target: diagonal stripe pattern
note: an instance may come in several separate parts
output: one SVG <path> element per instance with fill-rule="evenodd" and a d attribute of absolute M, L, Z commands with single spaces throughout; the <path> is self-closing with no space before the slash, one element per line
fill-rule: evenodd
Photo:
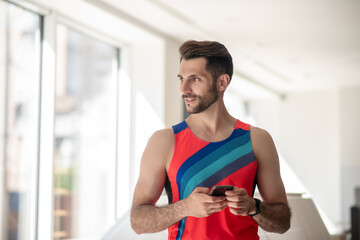
<path fill-rule="evenodd" d="M 186 160 L 179 169 L 176 178 L 179 191 L 179 200 L 186 198 L 197 186 L 206 187 L 211 187 L 218 182 L 232 173 L 231 171 L 232 167 L 230 166 L 236 166 L 239 168 L 234 168 L 235 171 L 242 167 L 243 167 L 255 160 L 253 156 L 252 149 L 250 141 L 249 132 L 242 129 L 235 129 L 232 135 L 226 140 L 219 142 L 210 143 Z"/>
<path fill-rule="evenodd" d="M 234 130 L 231 136 L 224 141 L 216 142 L 212 142 L 208 144 L 186 160 L 179 168 L 176 177 L 176 181 L 178 186 L 179 196 L 179 200 L 184 199 L 189 196 L 196 187 L 206 187 L 210 188 L 233 173 L 255 161 L 255 157 L 253 153 L 250 138 L 250 131 L 239 128 Z M 179 221 L 178 232 L 176 239 L 181 239 L 186 225 L 187 217 Z"/>

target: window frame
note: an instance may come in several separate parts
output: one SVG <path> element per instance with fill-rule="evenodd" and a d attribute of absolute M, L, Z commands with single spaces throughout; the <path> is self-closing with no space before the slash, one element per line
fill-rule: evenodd
<path fill-rule="evenodd" d="M 59 11 L 42 6 L 37 3 L 31 2 L 24 0 L 7 0 L 6 2 L 13 4 L 39 15 L 41 18 L 41 45 L 39 87 L 39 112 L 38 145 L 38 159 L 36 203 L 36 220 L 32 222 L 30 227 L 34 233 L 29 239 L 52 239 L 53 227 L 53 155 L 55 112 L 54 105 L 55 107 L 56 55 L 56 29 L 57 24 L 62 24 L 79 32 L 102 42 L 116 48 L 118 65 L 117 76 L 117 91 L 116 150 L 115 188 L 114 224 L 116 219 L 122 216 L 124 212 L 117 200 L 126 197 L 122 194 L 124 190 L 124 182 L 119 179 L 119 172 L 124 171 L 124 167 L 130 170 L 130 143 L 127 145 L 120 145 L 119 136 L 129 140 L 131 134 L 130 129 L 131 97 L 129 94 L 131 90 L 131 86 L 129 81 L 124 81 L 122 77 L 125 68 L 128 69 L 125 62 L 129 55 L 129 48 L 122 40 L 108 34 L 104 34 L 100 29 L 96 29 L 90 25 L 81 23 L 67 16 L 62 15 Z M 0 213 L 6 208 L 0 197 Z M 129 188 L 128 202 L 130 205 L 130 182 L 127 182 L 125 187 Z M 123 165 L 119 164 L 120 157 L 128 159 Z M 123 112 L 126 117 L 122 120 L 118 115 Z M 3 167 L 3 158 L 0 158 L 0 171 Z M 0 230 L 3 230 L 3 224 L 0 219 Z M 1 138 L 0 143 L 0 150 L 4 145 Z M 0 179 L 1 188 L 3 188 L 3 179 Z M 0 109 L 0 113 L 6 109 Z M 122 93 L 127 93 L 124 97 Z M 119 125 L 123 126 L 120 130 Z M 0 134 L 2 129 L 0 125 Z"/>
<path fill-rule="evenodd" d="M 54 221 L 53 216 L 53 182 L 54 184 L 53 173 L 54 165 L 53 165 L 55 114 L 55 107 L 56 63 L 56 33 L 57 25 L 61 24 L 72 29 L 82 34 L 109 45 L 117 49 L 117 60 L 118 64 L 116 84 L 117 86 L 117 99 L 120 98 L 119 86 L 120 82 L 121 60 L 123 59 L 122 48 L 125 46 L 109 36 L 105 36 L 100 32 L 88 26 L 82 24 L 60 14 L 53 10 L 50 15 L 44 15 L 44 34 L 43 43 L 47 43 L 50 45 L 43 44 L 43 66 L 42 79 L 48 79 L 47 83 L 42 83 L 41 99 L 43 99 L 42 104 L 42 114 L 41 122 L 52 123 L 46 125 L 42 124 L 41 128 L 41 136 L 39 165 L 39 200 L 38 205 L 42 207 L 38 209 L 37 239 L 46 239 L 50 235 L 52 239 Z M 119 140 L 119 124 L 116 120 L 116 135 L 115 164 L 116 168 L 115 173 L 115 190 L 114 223 L 118 216 L 117 211 L 118 207 L 117 200 L 119 193 L 118 189 L 119 183 L 119 163 Z M 117 109 L 117 120 L 119 119 L 119 113 L 121 108 L 119 100 L 116 105 Z M 45 90 L 53 89 L 52 92 Z M 51 69 L 49 72 L 44 69 Z M 50 158 L 53 161 L 46 161 Z"/>
<path fill-rule="evenodd" d="M 6 61 L 7 57 L 6 54 L 0 54 L 0 96 L 4 96 L 0 98 L 0 116 L 5 116 L 6 107 L 6 97 L 7 91 L 5 90 L 6 86 L 6 74 L 7 76 L 6 69 L 7 69 L 6 65 Z M 2 34 L 0 31 L 0 38 L 1 38 L 0 42 L 2 42 L 5 44 L 0 44 L 0 52 L 5 53 L 6 51 L 7 39 L 6 34 Z M 5 118 L 0 118 L 0 136 L 5 136 L 5 126 L 6 122 Z M 3 222 L 3 216 L 0 219 L 0 238 L 4 240 L 5 233 L 4 229 L 6 224 Z M 4 213 L 6 209 L 4 198 L 4 194 L 1 194 L 0 197 L 0 213 Z M 5 154 L 0 155 L 0 172 L 4 172 Z M 0 137 L 0 153 L 4 153 L 5 147 L 5 142 L 3 137 Z M 1 193 L 3 193 L 5 189 L 4 182 L 4 176 L 0 176 L 0 189 Z M 2 5 L 0 5 L 0 11 L 2 11 Z"/>
<path fill-rule="evenodd" d="M 9 92 L 8 91 L 9 75 L 7 62 L 9 56 L 7 53 L 8 39 L 6 29 L 5 30 L 5 34 L 1 34 L 3 37 L 2 43 L 5 43 L 0 46 L 0 52 L 5 53 L 0 56 L 0 69 L 2 74 L 0 74 L 0 96 L 5 96 L 0 99 L 0 114 L 5 117 L 0 118 L 0 153 L 3 153 L 0 157 L 0 171 L 5 173 L 6 169 L 4 168 L 6 161 L 6 144 L 5 140 L 7 123 L 7 109 Z M 2 3 L 5 11 L 8 4 L 10 4 L 17 8 L 19 8 L 36 15 L 39 19 L 39 34 L 37 37 L 35 44 L 36 49 L 35 50 L 37 58 L 36 60 L 38 69 L 37 76 L 35 76 L 34 88 L 33 90 L 35 102 L 34 103 L 34 110 L 37 114 L 35 121 L 37 127 L 34 131 L 35 135 L 36 147 L 34 151 L 34 161 L 38 164 L 39 154 L 38 149 L 39 151 L 40 113 L 40 107 L 41 65 L 42 34 L 43 30 L 42 28 L 43 16 L 33 10 L 12 1 L 3 1 Z M 33 204 L 33 208 L 30 209 L 29 214 L 29 239 L 31 240 L 36 239 L 37 210 L 38 204 L 37 200 L 38 186 L 38 165 L 30 172 L 34 175 L 34 179 L 31 179 L 30 186 L 29 202 Z M 7 197 L 5 194 L 1 194 L 0 199 L 0 212 L 2 216 L 0 219 L 0 231 L 1 233 L 0 238 L 5 238 L 7 231 L 7 221 L 5 217 L 9 213 Z M 3 175 L 0 179 L 0 189 L 1 193 L 6 193 L 6 175 Z"/>

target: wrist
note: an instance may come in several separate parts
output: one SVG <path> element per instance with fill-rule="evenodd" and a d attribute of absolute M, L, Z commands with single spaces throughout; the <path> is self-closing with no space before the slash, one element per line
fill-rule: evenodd
<path fill-rule="evenodd" d="M 250 198 L 250 203 L 249 208 L 248 215 L 255 214 L 257 209 L 256 206 L 256 202 L 254 198 Z"/>
<path fill-rule="evenodd" d="M 177 204 L 177 207 L 178 211 L 177 211 L 180 216 L 179 217 L 183 218 L 188 216 L 190 215 L 190 211 L 187 204 L 187 199 L 182 199 L 184 200 L 181 200 L 173 204 Z"/>
<path fill-rule="evenodd" d="M 251 204 L 249 210 L 248 215 L 252 217 L 261 213 L 261 200 L 254 198 L 252 198 Z"/>

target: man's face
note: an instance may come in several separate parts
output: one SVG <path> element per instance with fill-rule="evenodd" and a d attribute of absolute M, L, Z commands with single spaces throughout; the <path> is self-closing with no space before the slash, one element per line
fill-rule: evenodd
<path fill-rule="evenodd" d="M 202 112 L 209 108 L 218 98 L 219 94 L 215 83 L 212 78 L 211 74 L 205 69 L 206 65 L 206 58 L 193 58 L 195 59 L 182 60 L 180 64 L 180 70 L 178 76 L 180 80 L 181 84 L 181 93 L 183 98 L 185 102 L 186 109 L 188 113 L 193 114 Z"/>

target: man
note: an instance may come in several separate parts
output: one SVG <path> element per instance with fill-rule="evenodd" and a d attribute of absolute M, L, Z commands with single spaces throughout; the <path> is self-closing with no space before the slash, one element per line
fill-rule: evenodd
<path fill-rule="evenodd" d="M 230 82 L 233 72 L 233 65 L 231 56 L 223 45 L 217 42 L 201 41 L 186 41 L 179 49 L 181 54 L 179 75 L 180 89 L 187 110 L 191 115 L 183 122 L 170 128 L 157 131 L 151 137 L 143 154 L 138 182 L 135 189 L 131 214 L 131 226 L 137 234 L 162 231 L 168 227 L 169 239 L 190 239 L 194 240 L 209 239 L 258 239 L 258 225 L 267 231 L 285 233 L 290 227 L 290 213 L 284 188 L 280 175 L 278 156 L 271 136 L 265 131 L 235 119 L 227 112 L 223 99 L 224 93 Z M 227 190 L 224 196 L 211 196 L 210 191 L 214 185 L 234 185 L 233 190 Z M 159 207 L 155 205 L 165 186 L 169 199 L 169 205 Z M 263 201 L 252 198 L 256 183 Z"/>

